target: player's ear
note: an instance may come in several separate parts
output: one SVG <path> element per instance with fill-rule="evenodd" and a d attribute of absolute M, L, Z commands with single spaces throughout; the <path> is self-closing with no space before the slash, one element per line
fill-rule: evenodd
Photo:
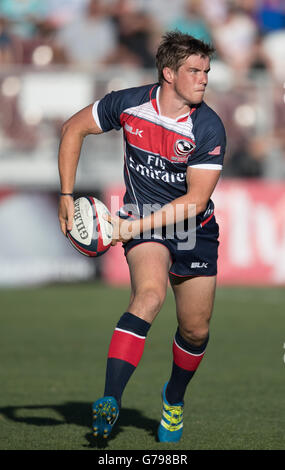
<path fill-rule="evenodd" d="M 174 76 L 174 72 L 171 68 L 167 67 L 164 67 L 163 70 L 163 76 L 166 82 L 168 83 L 172 83 Z"/>

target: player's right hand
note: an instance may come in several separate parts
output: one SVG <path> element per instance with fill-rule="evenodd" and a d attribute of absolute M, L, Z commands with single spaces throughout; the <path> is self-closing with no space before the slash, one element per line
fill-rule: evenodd
<path fill-rule="evenodd" d="M 72 229 L 74 213 L 74 201 L 72 196 L 60 196 L 59 206 L 58 211 L 58 216 L 60 224 L 61 229 L 64 235 L 66 236 L 68 231 L 71 231 Z"/>
<path fill-rule="evenodd" d="M 117 216 L 110 216 L 106 214 L 102 216 L 105 218 L 104 219 L 109 221 L 112 224 L 113 228 L 113 237 L 111 245 L 114 246 L 119 242 L 125 243 L 130 240 L 133 236 L 132 227 L 132 221 L 131 221 L 127 219 L 123 219 Z"/>

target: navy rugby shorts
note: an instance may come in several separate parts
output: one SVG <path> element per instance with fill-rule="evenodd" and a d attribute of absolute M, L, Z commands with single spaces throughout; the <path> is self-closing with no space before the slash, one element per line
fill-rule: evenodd
<path fill-rule="evenodd" d="M 218 239 L 219 235 L 219 227 L 213 214 L 205 225 L 196 227 L 196 241 L 193 248 L 187 248 L 183 241 L 179 240 L 175 237 L 165 237 L 161 234 L 159 238 L 155 232 L 146 237 L 133 239 L 123 245 L 125 256 L 136 246 L 143 243 L 154 242 L 160 243 L 168 248 L 172 260 L 172 264 L 168 273 L 178 277 L 199 276 L 213 276 L 217 274 L 217 269 L 218 249 L 219 243 Z"/>

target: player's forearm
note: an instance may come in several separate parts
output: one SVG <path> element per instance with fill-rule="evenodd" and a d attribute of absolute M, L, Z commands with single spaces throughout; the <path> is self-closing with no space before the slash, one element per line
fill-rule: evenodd
<path fill-rule="evenodd" d="M 67 193 L 72 193 L 74 187 L 78 163 L 82 145 L 83 140 L 84 136 L 77 133 L 72 132 L 69 128 L 63 130 L 59 148 L 58 161 L 59 173 L 60 177 L 61 191 Z"/>
<path fill-rule="evenodd" d="M 165 226 L 170 226 L 176 224 L 192 217 L 195 217 L 206 209 L 206 204 L 201 201 L 197 202 L 194 198 L 189 198 L 189 194 L 176 199 L 170 203 L 163 206 L 162 208 L 148 216 L 147 216 L 132 223 L 132 229 L 134 236 L 147 231 Z"/>

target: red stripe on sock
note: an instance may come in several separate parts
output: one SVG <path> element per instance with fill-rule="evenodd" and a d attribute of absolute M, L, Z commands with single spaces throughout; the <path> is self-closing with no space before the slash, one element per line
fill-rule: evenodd
<path fill-rule="evenodd" d="M 138 364 L 142 356 L 145 342 L 145 338 L 141 338 L 134 335 L 128 332 L 115 330 L 112 337 L 111 342 L 109 347 L 108 358 L 114 358 L 123 360 L 128 362 L 137 367 Z"/>
<path fill-rule="evenodd" d="M 180 347 L 177 345 L 175 341 L 173 341 L 173 358 L 174 362 L 177 366 L 189 371 L 193 371 L 197 369 L 204 355 L 204 351 L 202 354 L 198 355 L 191 354 L 191 353 L 184 350 Z"/>

